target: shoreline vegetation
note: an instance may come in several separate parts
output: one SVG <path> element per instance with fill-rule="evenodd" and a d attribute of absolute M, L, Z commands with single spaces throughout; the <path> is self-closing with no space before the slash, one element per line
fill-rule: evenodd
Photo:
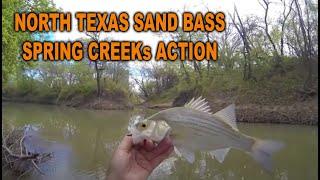
<path fill-rule="evenodd" d="M 94 109 L 99 110 L 117 110 L 148 109 L 161 110 L 177 106 L 181 106 L 192 98 L 200 96 L 205 97 L 209 104 L 213 113 L 222 109 L 232 103 L 236 103 L 237 122 L 258 123 L 271 123 L 307 125 L 318 125 L 318 105 L 317 78 L 314 78 L 313 85 L 313 90 L 306 92 L 302 90 L 303 77 L 299 76 L 304 71 L 304 67 L 299 63 L 288 63 L 284 65 L 287 69 L 286 75 L 278 75 L 268 79 L 257 81 L 251 81 L 247 82 L 242 80 L 241 72 L 233 71 L 216 73 L 208 77 L 204 77 L 199 81 L 193 81 L 194 83 L 187 84 L 179 83 L 159 93 L 154 93 L 149 89 L 144 89 L 151 95 L 147 98 L 143 99 L 138 96 L 135 96 L 124 91 L 119 88 L 115 91 L 110 91 L 104 90 L 100 98 L 96 97 L 96 91 L 92 91 L 88 96 L 81 93 L 64 97 L 64 99 L 57 95 L 56 96 L 40 95 L 31 92 L 20 94 L 14 88 L 9 91 L 3 92 L 2 101 L 35 103 L 40 104 L 48 104 L 78 108 Z M 314 71 L 317 71 L 317 65 L 314 65 Z M 169 69 L 167 66 L 162 69 Z M 170 75 L 167 71 L 165 74 Z M 195 78 L 197 74 L 193 74 Z"/>
<path fill-rule="evenodd" d="M 31 32 L 33 33 L 13 32 L 12 25 L 14 12 L 43 12 L 60 11 L 52 1 L 44 0 L 34 1 L 4 0 L 3 4 L 2 79 L 2 101 L 42 103 L 92 109 L 126 109 L 141 108 L 162 109 L 177 106 L 181 106 L 192 98 L 200 96 L 206 98 L 210 105 L 213 113 L 232 103 L 236 104 L 237 118 L 241 122 L 304 124 L 313 125 L 318 125 L 318 3 L 311 1 L 286 0 L 275 3 L 265 0 L 260 3 L 262 16 L 256 14 L 244 15 L 235 7 L 225 18 L 227 23 L 224 31 L 220 33 L 198 31 L 194 32 L 183 32 L 180 26 L 176 32 L 164 32 L 156 34 L 161 40 L 179 42 L 185 41 L 192 42 L 218 42 L 218 60 L 214 61 L 210 60 L 197 61 L 189 54 L 190 61 L 165 61 L 130 62 L 93 60 L 87 58 L 88 52 L 84 52 L 84 59 L 80 61 L 72 61 L 58 60 L 51 62 L 42 60 L 34 61 L 23 61 L 21 57 L 21 44 L 25 41 L 51 41 L 55 39 L 52 33 Z M 100 42 L 117 40 L 110 35 L 99 32 L 83 32 L 84 36 L 76 40 L 81 42 L 86 50 L 90 41 Z M 270 12 L 275 7 L 270 4 L 276 4 L 282 12 L 271 18 Z M 206 11 L 214 11 L 204 4 L 202 4 Z M 175 53 L 183 53 L 176 49 Z"/>
<path fill-rule="evenodd" d="M 246 104 L 245 105 L 237 104 L 236 105 L 237 122 L 256 123 L 264 123 L 283 124 L 306 125 L 318 125 L 318 110 L 317 103 L 314 99 L 314 101 L 302 102 L 297 102 L 291 105 L 278 105 L 274 106 L 270 105 Z M 110 100 L 101 100 L 100 105 L 99 103 L 93 104 L 94 103 L 80 104 L 69 104 L 65 103 L 57 104 L 45 102 L 35 102 L 31 100 L 25 99 L 9 99 L 3 97 L 2 102 L 26 103 L 45 104 L 54 105 L 62 107 L 67 106 L 65 107 L 81 108 L 99 110 L 122 110 L 145 109 L 152 109 L 158 111 L 173 107 L 173 102 L 161 103 L 154 103 L 146 102 L 141 104 L 133 105 L 130 103 L 123 103 L 119 104 L 118 101 Z M 207 100 L 211 108 L 212 112 L 216 112 L 229 105 L 227 101 L 217 100 Z"/>

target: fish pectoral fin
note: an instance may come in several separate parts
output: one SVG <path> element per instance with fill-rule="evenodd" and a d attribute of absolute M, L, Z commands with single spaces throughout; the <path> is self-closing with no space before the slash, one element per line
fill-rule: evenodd
<path fill-rule="evenodd" d="M 183 156 L 189 163 L 193 163 L 195 161 L 195 157 L 194 152 L 190 150 L 183 147 L 176 147 L 174 148 L 177 155 L 179 156 Z"/>
<path fill-rule="evenodd" d="M 212 158 L 216 159 L 219 163 L 222 163 L 224 161 L 225 157 L 229 151 L 231 149 L 229 148 L 225 148 L 223 149 L 219 149 L 212 151 L 209 152 L 209 154 L 210 154 Z"/>
<path fill-rule="evenodd" d="M 182 155 L 176 147 L 177 146 L 174 146 L 174 150 L 176 154 L 180 157 L 182 156 Z"/>

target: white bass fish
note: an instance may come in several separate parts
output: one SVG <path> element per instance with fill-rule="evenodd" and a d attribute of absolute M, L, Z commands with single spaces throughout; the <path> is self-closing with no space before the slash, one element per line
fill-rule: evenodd
<path fill-rule="evenodd" d="M 195 159 L 194 154 L 195 151 L 208 151 L 212 157 L 216 159 L 221 163 L 223 162 L 226 155 L 231 148 L 239 149 L 248 153 L 268 171 L 272 171 L 271 159 L 271 155 L 282 148 L 283 144 L 275 141 L 258 139 L 244 134 L 239 131 L 236 124 L 235 105 L 233 104 L 219 111 L 214 114 L 210 113 L 210 108 L 205 100 L 200 97 L 196 99 L 193 99 L 182 107 L 176 107 L 164 110 L 161 111 L 141 121 L 136 122 L 131 129 L 131 132 L 133 136 L 133 141 L 135 144 L 147 139 L 157 142 L 161 141 L 166 136 L 169 134 L 173 142 L 176 153 L 182 155 L 188 162 L 193 163 Z"/>

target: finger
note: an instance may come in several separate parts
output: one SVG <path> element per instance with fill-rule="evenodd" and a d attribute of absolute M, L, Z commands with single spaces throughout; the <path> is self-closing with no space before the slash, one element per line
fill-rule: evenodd
<path fill-rule="evenodd" d="M 168 138 L 166 138 L 160 142 L 157 146 L 153 144 L 151 146 L 151 143 L 149 142 L 150 144 L 145 146 L 150 146 L 146 148 L 142 148 L 144 146 L 139 146 L 141 147 L 138 151 L 145 156 L 146 159 L 150 161 L 151 160 L 163 152 L 172 144 L 170 139 Z"/>
<path fill-rule="evenodd" d="M 144 139 L 143 141 L 139 142 L 139 143 L 134 145 L 134 148 L 138 151 L 143 151 L 144 149 L 145 140 L 146 141 L 148 140 Z"/>
<path fill-rule="evenodd" d="M 140 143 L 139 146 L 138 145 L 135 149 L 143 155 L 147 160 L 151 160 L 152 157 L 151 156 L 150 157 L 151 153 L 149 153 L 157 147 L 152 141 L 148 140 L 145 139 L 145 140 Z"/>
<path fill-rule="evenodd" d="M 163 153 L 151 160 L 151 162 L 150 162 L 152 167 L 154 168 L 158 166 L 162 161 L 168 158 L 173 151 L 174 149 L 173 145 L 172 145 L 168 147 Z"/>
<path fill-rule="evenodd" d="M 148 159 L 152 159 L 156 157 L 165 152 L 168 148 L 172 146 L 172 141 L 168 138 L 166 137 L 165 139 L 160 142 L 156 148 L 153 149 L 155 150 L 150 151 L 147 156 L 148 156 Z"/>
<path fill-rule="evenodd" d="M 132 149 L 133 145 L 133 143 L 132 136 L 125 136 L 121 142 L 118 147 L 119 150 L 122 150 L 128 152 Z"/>
<path fill-rule="evenodd" d="M 150 151 L 154 150 L 155 146 L 156 147 L 152 141 L 148 140 L 144 140 L 143 147 L 146 151 L 150 152 Z"/>
<path fill-rule="evenodd" d="M 139 166 L 140 166 L 150 173 L 152 172 L 153 168 L 150 164 L 149 160 L 147 160 L 143 154 L 139 153 L 135 153 L 135 157 L 134 155 L 135 160 Z"/>
<path fill-rule="evenodd" d="M 167 146 L 168 145 L 172 145 L 172 140 L 168 137 L 166 137 L 161 141 L 160 142 L 157 146 L 158 147 Z"/>

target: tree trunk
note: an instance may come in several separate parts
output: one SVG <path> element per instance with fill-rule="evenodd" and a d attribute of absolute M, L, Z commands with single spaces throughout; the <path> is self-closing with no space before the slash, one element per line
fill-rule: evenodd
<path fill-rule="evenodd" d="M 180 67 L 182 68 L 185 74 L 185 80 L 188 82 L 190 82 L 190 78 L 189 74 L 184 65 L 184 61 L 181 61 Z"/>
<path fill-rule="evenodd" d="M 307 40 L 309 40 L 308 36 L 309 32 L 309 28 L 306 28 L 302 13 L 301 7 L 297 0 L 294 0 L 297 12 L 299 23 L 303 39 L 303 46 L 301 50 L 302 52 L 302 57 L 308 70 L 305 81 L 304 85 L 304 89 L 308 91 L 311 87 L 312 83 L 312 69 L 311 55 L 312 57 L 311 48 L 311 43 Z M 307 22 L 309 17 L 308 10 L 306 15 L 307 17 Z M 306 8 L 308 9 L 307 5 L 306 3 Z M 308 21 L 307 24 L 308 26 Z"/>
<path fill-rule="evenodd" d="M 94 61 L 96 73 L 96 77 L 97 87 L 97 97 L 100 97 L 101 93 L 100 77 L 100 73 L 98 67 L 98 62 L 96 61 Z"/>

